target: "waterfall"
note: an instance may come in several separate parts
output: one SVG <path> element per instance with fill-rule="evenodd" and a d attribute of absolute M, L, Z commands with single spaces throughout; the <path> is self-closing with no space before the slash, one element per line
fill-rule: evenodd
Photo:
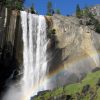
<path fill-rule="evenodd" d="M 22 85 L 22 89 L 24 93 L 25 96 L 23 100 L 30 100 L 30 97 L 35 94 L 39 91 L 46 89 L 45 85 L 43 86 L 41 86 L 43 82 L 44 82 L 46 78 L 47 64 L 47 53 L 46 55 L 47 44 L 46 27 L 46 21 L 44 17 L 45 16 L 39 15 L 39 16 L 37 15 L 28 13 L 24 11 L 21 11 L 21 22 L 22 26 L 23 40 L 23 65 L 24 67 L 23 72 L 22 83 L 23 81 Z"/>
<path fill-rule="evenodd" d="M 6 27 L 7 19 L 8 10 L 9 9 L 5 8 L 5 16 L 4 23 L 4 27 Z"/>

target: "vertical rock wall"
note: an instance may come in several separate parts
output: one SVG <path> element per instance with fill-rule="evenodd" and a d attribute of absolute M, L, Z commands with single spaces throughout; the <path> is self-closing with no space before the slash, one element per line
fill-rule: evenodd
<path fill-rule="evenodd" d="M 22 57 L 23 52 L 22 54 L 23 49 L 22 34 L 21 23 L 20 12 L 17 12 L 19 11 L 13 10 L 13 11 L 4 7 L 3 7 L 0 14 L 0 92 L 5 89 L 12 80 L 16 80 L 20 78 L 19 71 L 21 67 L 22 69 L 22 58 L 23 56 Z"/>

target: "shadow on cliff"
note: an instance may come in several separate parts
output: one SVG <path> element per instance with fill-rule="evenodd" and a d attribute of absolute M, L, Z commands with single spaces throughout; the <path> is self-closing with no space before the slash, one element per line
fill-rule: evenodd
<path fill-rule="evenodd" d="M 57 33 L 53 34 L 51 34 L 50 47 L 48 50 L 48 58 L 49 56 L 48 60 L 49 58 L 48 63 L 49 69 L 48 70 L 49 74 L 54 72 L 59 69 L 60 66 L 61 68 L 62 60 L 62 49 L 58 48 L 57 46 L 58 42 L 55 34 Z"/>
<path fill-rule="evenodd" d="M 16 80 L 18 73 L 18 63 L 16 59 L 13 54 L 13 47 L 11 43 L 12 42 L 9 42 L 5 44 L 0 57 L 0 94 L 1 92 L 1 91 L 6 89 L 7 87 L 7 86 L 11 80 Z"/>

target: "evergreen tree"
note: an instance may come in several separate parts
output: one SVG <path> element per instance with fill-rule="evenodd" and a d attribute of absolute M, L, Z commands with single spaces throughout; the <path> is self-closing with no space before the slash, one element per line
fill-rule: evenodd
<path fill-rule="evenodd" d="M 25 0 L 5 0 L 5 6 L 8 8 L 21 10 L 23 6 L 23 4 Z"/>
<path fill-rule="evenodd" d="M 32 3 L 31 9 L 31 13 L 34 14 L 35 14 L 34 5 Z"/>
<path fill-rule="evenodd" d="M 15 9 L 20 10 L 21 10 L 23 5 L 22 2 L 16 1 L 15 4 Z"/>
<path fill-rule="evenodd" d="M 57 14 L 61 14 L 60 9 L 57 9 L 55 13 Z"/>
<path fill-rule="evenodd" d="M 88 7 L 85 7 L 83 15 L 86 17 L 94 18 L 93 17 L 93 15 L 90 11 Z"/>
<path fill-rule="evenodd" d="M 48 1 L 47 8 L 47 15 L 51 15 L 50 16 L 54 13 L 52 5 L 52 2 L 50 1 Z"/>
<path fill-rule="evenodd" d="M 81 10 L 79 4 L 77 4 L 76 9 L 76 16 L 79 18 L 83 17 L 82 16 Z"/>
<path fill-rule="evenodd" d="M 84 14 L 82 14 L 86 17 L 88 17 L 89 10 L 87 6 L 86 6 L 84 10 Z"/>

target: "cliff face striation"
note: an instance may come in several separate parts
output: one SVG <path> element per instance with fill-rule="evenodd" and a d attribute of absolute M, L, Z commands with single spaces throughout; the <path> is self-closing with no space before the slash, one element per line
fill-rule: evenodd
<path fill-rule="evenodd" d="M 10 80 L 14 80 L 20 77 L 20 75 L 18 76 L 20 70 L 18 69 L 22 68 L 19 66 L 22 66 L 22 52 L 23 48 L 22 43 L 23 45 L 22 40 L 21 25 L 20 16 L 18 11 L 12 11 L 4 7 L 3 6 L 0 10 L 0 92 L 12 81 Z"/>
<path fill-rule="evenodd" d="M 77 82 L 83 78 L 87 73 L 100 66 L 100 59 L 99 55 L 100 49 L 100 34 L 97 33 L 88 26 L 80 24 L 80 19 L 70 16 L 69 17 L 65 16 L 58 15 L 54 15 L 51 17 L 46 16 L 47 23 L 48 27 L 47 28 L 47 35 L 52 30 L 53 30 L 48 38 L 49 39 L 48 48 L 48 77 L 49 81 L 48 86 L 50 89 L 67 84 L 74 83 L 72 82 Z M 12 80 L 14 81 L 18 79 L 20 79 L 20 71 L 22 71 L 23 67 L 23 51 L 22 32 L 21 23 L 20 12 L 19 12 L 15 10 L 11 11 L 6 8 L 2 8 L 0 12 L 0 91 L 2 91 Z"/>

